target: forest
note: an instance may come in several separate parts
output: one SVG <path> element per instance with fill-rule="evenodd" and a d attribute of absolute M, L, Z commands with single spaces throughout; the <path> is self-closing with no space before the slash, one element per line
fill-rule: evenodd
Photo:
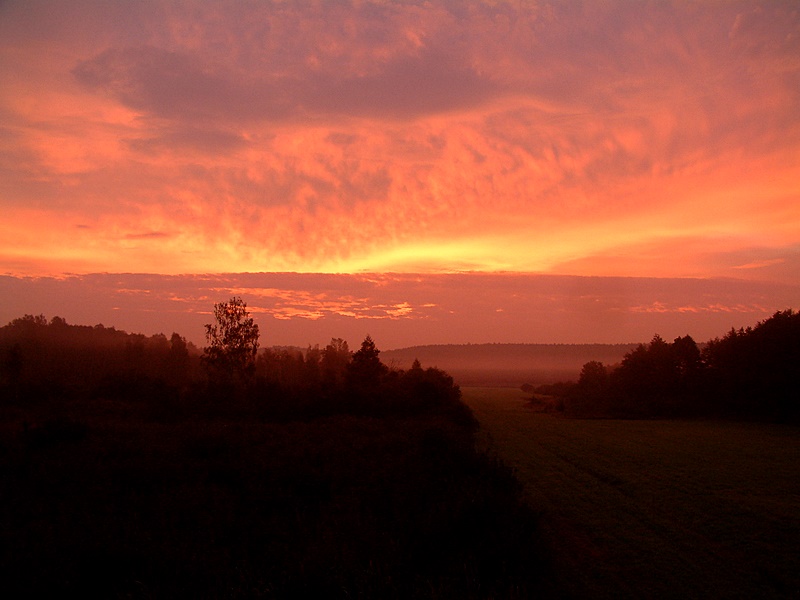
<path fill-rule="evenodd" d="M 415 362 L 408 370 L 390 369 L 380 359 L 380 351 L 369 335 L 353 353 L 344 339 L 333 339 L 324 349 L 260 349 L 260 333 L 239 297 L 215 305 L 215 322 L 206 326 L 208 346 L 201 351 L 177 334 L 146 337 L 105 327 L 69 325 L 63 318 L 26 315 L 0 329 L 0 536 L 0 577 L 8 597 L 67 595 L 110 598 L 208 597 L 213 598 L 431 598 L 529 597 L 544 589 L 546 568 L 536 515 L 522 500 L 520 483 L 500 458 L 476 445 L 477 423 L 450 374 Z"/>
<path fill-rule="evenodd" d="M 634 417 L 639 418 L 666 417 L 712 417 L 797 423 L 800 417 L 800 314 L 788 309 L 776 313 L 752 327 L 733 329 L 723 336 L 698 345 L 688 334 L 669 343 L 656 334 L 649 343 L 641 345 L 626 353 L 620 363 L 607 365 L 599 361 L 590 361 L 584 364 L 577 382 L 563 382 L 535 387 L 532 404 L 544 409 L 561 411 L 574 416 Z"/>

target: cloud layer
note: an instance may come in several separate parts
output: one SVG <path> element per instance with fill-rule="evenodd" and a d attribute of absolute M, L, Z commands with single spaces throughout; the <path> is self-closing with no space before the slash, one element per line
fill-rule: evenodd
<path fill-rule="evenodd" d="M 617 343 L 646 342 L 655 332 L 670 340 L 690 333 L 698 342 L 723 335 L 732 327 L 750 326 L 794 304 L 800 295 L 800 286 L 731 280 L 588 277 L 512 274 L 352 274 L 254 273 L 247 274 L 170 276 L 134 274 L 97 274 L 56 278 L 0 277 L 0 297 L 7 299 L 0 307 L 0 325 L 26 314 L 59 315 L 76 324 L 103 324 L 146 334 L 179 332 L 201 347 L 205 345 L 203 324 L 213 322 L 212 306 L 237 294 L 244 299 L 261 330 L 263 346 L 325 344 L 333 337 L 344 337 L 354 348 L 369 333 L 384 350 L 423 344 L 501 342 L 528 343 Z"/>
<path fill-rule="evenodd" d="M 117 271 L 175 273 L 291 271 L 313 272 L 505 270 L 594 275 L 738 277 L 795 281 L 800 253 L 800 15 L 792 2 L 641 3 L 637 2 L 356 2 L 350 3 L 12 2 L 0 4 L 0 225 L 0 272 L 22 275 Z"/>

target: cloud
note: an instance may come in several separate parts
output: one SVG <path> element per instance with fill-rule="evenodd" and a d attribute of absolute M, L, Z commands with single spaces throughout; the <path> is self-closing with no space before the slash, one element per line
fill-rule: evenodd
<path fill-rule="evenodd" d="M 72 71 L 77 80 L 84 85 L 112 95 L 128 107 L 158 117 L 185 121 L 217 119 L 224 115 L 229 119 L 242 119 L 259 118 L 274 119 L 287 116 L 290 112 L 288 98 L 282 98 L 281 88 L 290 86 L 292 82 L 276 82 L 270 85 L 268 81 L 251 83 L 233 80 L 221 72 L 208 71 L 199 59 L 188 54 L 145 46 L 139 47 L 107 50 L 93 59 L 82 62 Z"/>
<path fill-rule="evenodd" d="M 237 151 L 247 146 L 247 142 L 242 136 L 230 131 L 218 130 L 211 128 L 206 129 L 188 126 L 190 127 L 168 129 L 162 130 L 152 137 L 142 138 L 134 138 L 127 140 L 129 148 L 138 153 L 157 155 L 167 151 L 180 149 L 216 153 Z"/>
<path fill-rule="evenodd" d="M 455 56 L 437 52 L 428 51 L 413 57 L 406 57 L 386 65 L 380 74 L 349 78 L 342 80 L 317 81 L 305 98 L 299 98 L 300 105 L 328 113 L 360 116 L 408 118 L 445 111 L 458 110 L 478 105 L 499 94 L 496 87 L 473 71 L 461 65 Z"/>
<path fill-rule="evenodd" d="M 0 225 L 0 271 L 30 274 L 127 270 L 172 273 L 211 271 L 507 270 L 629 275 L 728 276 L 735 264 L 722 259 L 760 246 L 786 253 L 798 243 L 800 186 L 795 158 L 800 141 L 799 15 L 784 4 L 631 2 L 539 4 L 502 2 L 204 3 L 68 3 L 55 9 L 47 3 L 5 3 L 0 21 L 0 129 L 0 203 L 7 221 Z M 794 261 L 761 269 L 736 270 L 790 277 Z M 171 233 L 161 237 L 134 238 L 147 231 Z M 676 247 L 681 260 L 665 260 Z"/>
<path fill-rule="evenodd" d="M 398 57 L 383 65 L 378 72 L 346 75 L 302 70 L 292 76 L 264 73 L 255 78 L 234 79 L 225 70 L 207 68 L 199 56 L 150 47 L 120 48 L 112 48 L 89 60 L 83 61 L 73 69 L 74 76 L 84 86 L 112 95 L 129 108 L 143 111 L 155 117 L 184 121 L 204 120 L 243 121 L 253 120 L 275 122 L 311 114 L 354 117 L 384 117 L 407 118 L 476 106 L 499 94 L 497 87 L 462 63 L 456 54 L 426 49 L 413 56 Z"/>
<path fill-rule="evenodd" d="M 166 238 L 171 237 L 172 234 L 166 232 L 158 231 L 144 231 L 146 232 L 133 233 L 129 233 L 125 235 L 125 239 L 153 239 Z"/>
<path fill-rule="evenodd" d="M 776 265 L 784 264 L 785 260 L 781 258 L 777 258 L 775 259 L 762 260 L 739 265 L 737 265 L 731 268 L 738 269 L 759 269 Z"/>

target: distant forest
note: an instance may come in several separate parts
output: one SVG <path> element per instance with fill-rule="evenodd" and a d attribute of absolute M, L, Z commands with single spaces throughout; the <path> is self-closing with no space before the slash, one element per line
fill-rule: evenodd
<path fill-rule="evenodd" d="M 518 387 L 521 383 L 546 384 L 577 378 L 584 363 L 595 360 L 610 364 L 619 362 L 626 353 L 636 348 L 638 344 L 526 344 L 490 343 L 492 344 L 428 345 L 385 351 L 383 355 L 387 364 L 403 368 L 410 366 L 415 359 L 446 370 L 463 386 L 485 386 Z"/>
<path fill-rule="evenodd" d="M 525 391 L 536 391 L 531 404 L 543 409 L 560 411 L 574 416 L 647 417 L 718 417 L 793 422 L 800 421 L 800 314 L 788 308 L 750 327 L 731 330 L 721 338 L 715 338 L 700 346 L 688 335 L 668 342 L 656 334 L 649 343 L 640 345 L 625 354 L 621 361 L 609 365 L 595 359 L 584 364 L 577 380 L 537 386 L 524 386 Z"/>

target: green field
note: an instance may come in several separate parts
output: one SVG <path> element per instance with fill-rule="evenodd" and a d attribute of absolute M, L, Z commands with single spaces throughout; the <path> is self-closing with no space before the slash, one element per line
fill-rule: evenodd
<path fill-rule="evenodd" d="M 516 470 L 532 506 L 541 513 L 559 596 L 585 598 L 800 598 L 800 428 L 795 426 L 703 421 L 580 420 L 533 412 L 525 406 L 526 398 L 520 390 L 493 388 L 463 388 L 464 399 L 481 423 L 484 441 Z"/>

